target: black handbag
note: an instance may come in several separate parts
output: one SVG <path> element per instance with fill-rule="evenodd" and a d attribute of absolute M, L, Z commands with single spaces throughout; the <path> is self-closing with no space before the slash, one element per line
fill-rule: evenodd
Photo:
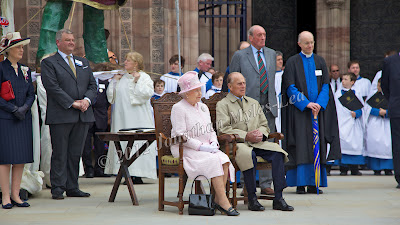
<path fill-rule="evenodd" d="M 188 211 L 189 215 L 199 215 L 212 216 L 215 214 L 215 210 L 213 202 L 213 197 L 211 193 L 211 186 L 209 180 L 203 175 L 198 175 L 194 180 L 192 184 L 191 190 L 191 194 L 189 196 L 189 206 Z M 210 194 L 193 194 L 193 185 L 198 177 L 199 177 L 201 176 L 205 177 L 209 184 L 210 188 Z"/>

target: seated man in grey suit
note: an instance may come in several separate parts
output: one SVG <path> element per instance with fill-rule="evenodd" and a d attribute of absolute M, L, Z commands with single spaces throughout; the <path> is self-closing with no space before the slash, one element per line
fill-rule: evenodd
<path fill-rule="evenodd" d="M 254 211 L 262 211 L 266 209 L 258 202 L 256 195 L 256 185 L 255 174 L 257 160 L 255 156 L 260 156 L 265 160 L 272 163 L 272 173 L 275 192 L 275 197 L 273 201 L 273 210 L 292 211 L 295 209 L 286 203 L 282 196 L 282 192 L 286 185 L 284 164 L 288 159 L 287 154 L 278 144 L 266 141 L 270 131 L 267 120 L 259 103 L 255 99 L 245 96 L 246 90 L 246 81 L 242 74 L 237 72 L 233 72 L 227 77 L 228 86 L 231 91 L 226 97 L 217 103 L 216 110 L 216 114 L 217 128 L 219 133 L 230 134 L 237 134 L 244 143 L 237 143 L 237 152 L 235 160 L 240 169 L 243 171 L 245 185 L 248 192 L 248 209 Z"/>
<path fill-rule="evenodd" d="M 80 191 L 78 183 L 79 163 L 89 126 L 89 124 L 95 121 L 91 104 L 95 99 L 97 90 L 97 86 L 87 59 L 71 55 L 76 45 L 73 33 L 67 29 L 62 29 L 56 33 L 56 40 L 58 51 L 55 55 L 49 57 L 43 60 L 41 64 L 42 75 L 42 81 L 47 93 L 47 100 L 46 123 L 50 128 L 50 133 L 53 150 L 51 162 L 50 176 L 52 199 L 64 199 L 63 194 L 65 190 L 68 197 L 89 197 L 91 194 Z"/>

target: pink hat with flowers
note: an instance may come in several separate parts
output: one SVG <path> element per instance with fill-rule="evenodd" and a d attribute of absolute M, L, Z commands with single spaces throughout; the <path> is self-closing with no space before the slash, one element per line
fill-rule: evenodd
<path fill-rule="evenodd" d="M 183 76 L 179 78 L 178 83 L 181 90 L 179 94 L 185 93 L 189 91 L 200 87 L 205 85 L 205 83 L 202 83 L 200 82 L 198 77 L 198 73 L 194 71 L 188 71 L 190 72 L 186 72 Z"/>

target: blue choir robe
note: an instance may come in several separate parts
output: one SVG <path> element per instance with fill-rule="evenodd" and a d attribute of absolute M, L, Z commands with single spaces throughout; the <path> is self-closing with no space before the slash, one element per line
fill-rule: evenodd
<path fill-rule="evenodd" d="M 286 64 L 285 70 L 282 79 L 282 131 L 285 137 L 282 143 L 283 148 L 289 153 L 289 161 L 286 165 L 287 169 L 287 180 L 288 186 L 304 186 L 308 185 L 315 186 L 315 181 L 313 165 L 314 159 L 312 121 L 313 116 L 311 110 L 306 107 L 310 102 L 318 103 L 321 107 L 318 117 L 320 146 L 320 153 L 321 173 L 320 186 L 327 186 L 326 170 L 325 167 L 327 160 L 337 159 L 341 157 L 340 148 L 340 144 L 335 103 L 333 99 L 333 94 L 330 90 L 328 70 L 324 59 L 316 54 L 309 56 L 300 53 L 289 58 Z M 329 155 L 327 155 L 327 144 L 330 143 L 330 148 Z"/>

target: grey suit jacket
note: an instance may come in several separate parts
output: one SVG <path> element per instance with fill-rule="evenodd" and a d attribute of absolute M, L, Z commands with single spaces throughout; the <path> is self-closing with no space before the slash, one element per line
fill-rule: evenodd
<path fill-rule="evenodd" d="M 78 60 L 82 62 L 82 65 L 75 64 L 77 76 L 76 78 L 70 67 L 64 60 L 58 52 L 56 54 L 43 60 L 41 64 L 41 71 L 42 81 L 47 93 L 47 101 L 46 124 L 58 124 L 82 122 L 95 122 L 93 111 L 91 106 L 84 112 L 73 108 L 72 105 L 75 100 L 83 99 L 86 97 L 90 99 L 92 104 L 94 103 L 97 90 L 97 86 L 87 59 L 75 56 L 73 61 Z"/>
<path fill-rule="evenodd" d="M 256 100 L 261 103 L 264 102 L 262 98 L 263 96 L 260 90 L 260 76 L 257 63 L 254 58 L 251 46 L 247 48 L 239 51 L 236 51 L 232 58 L 230 65 L 230 72 L 238 72 L 242 73 L 246 80 L 246 96 L 250 97 Z M 269 87 L 268 90 L 268 101 L 270 108 L 270 110 L 275 117 L 277 117 L 277 103 L 275 91 L 275 84 L 276 62 L 276 54 L 275 50 L 263 46 L 264 57 L 265 56 Z"/>

